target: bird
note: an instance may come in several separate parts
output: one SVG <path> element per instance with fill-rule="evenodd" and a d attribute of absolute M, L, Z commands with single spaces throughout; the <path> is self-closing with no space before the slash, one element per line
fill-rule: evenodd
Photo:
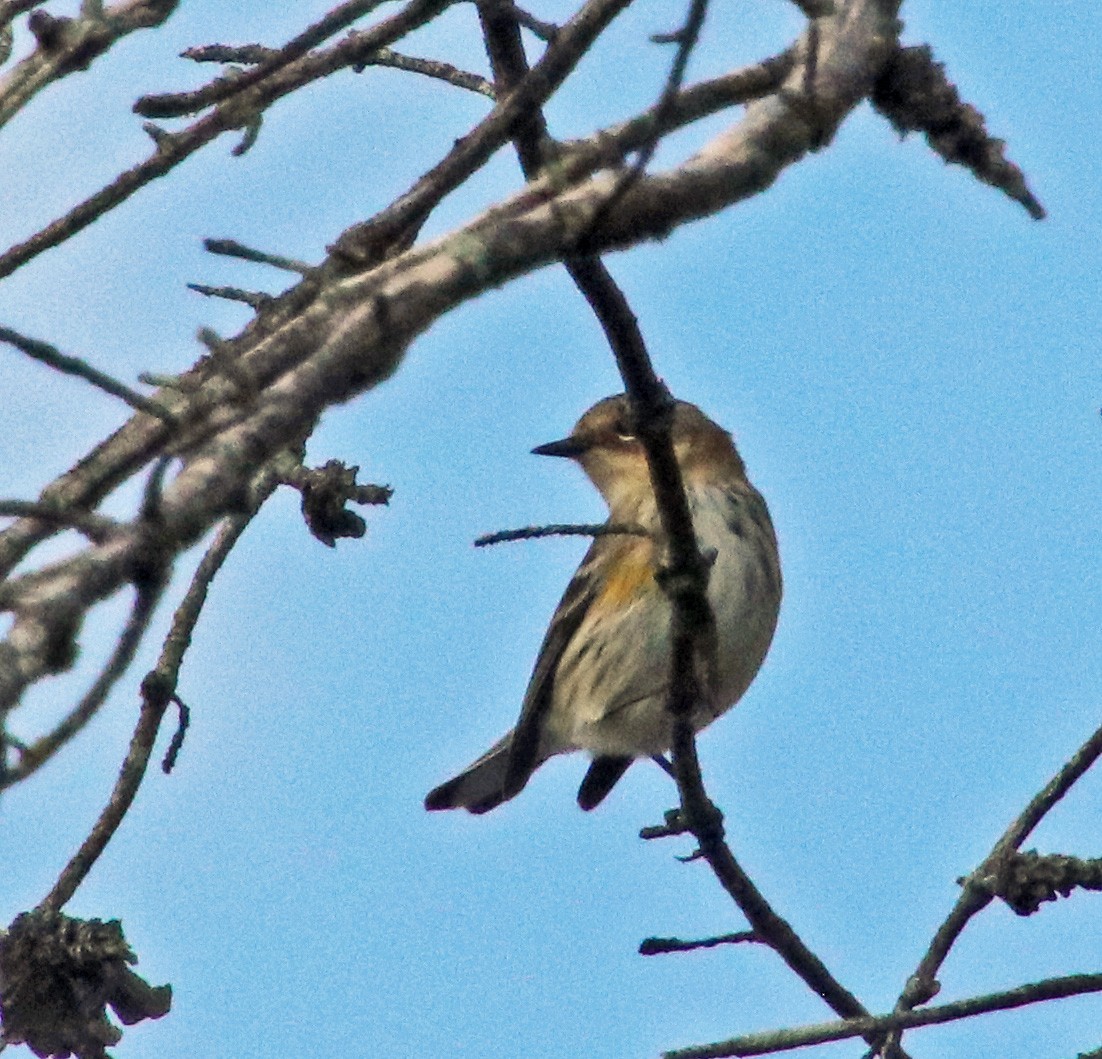
<path fill-rule="evenodd" d="M 608 529 L 635 526 L 644 532 L 611 532 L 596 536 L 559 602 L 539 650 L 516 727 L 460 773 L 431 791 L 423 802 L 429 811 L 463 808 L 474 814 L 483 814 L 518 795 L 538 767 L 555 755 L 581 750 L 593 757 L 576 797 L 580 808 L 589 811 L 601 803 L 634 760 L 661 757 L 672 745 L 674 721 L 667 707 L 671 665 L 671 605 L 660 584 L 664 551 L 663 532 L 645 454 L 625 393 L 602 399 L 584 413 L 566 438 L 533 448 L 533 454 L 571 459 L 580 466 L 609 507 Z M 698 732 L 737 703 L 759 671 L 774 636 L 783 591 L 777 540 L 765 500 L 750 482 L 731 435 L 692 403 L 673 401 L 669 436 L 681 474 L 700 552 L 711 562 L 707 595 L 714 619 L 706 661 L 697 662 L 699 697 L 689 717 Z"/>

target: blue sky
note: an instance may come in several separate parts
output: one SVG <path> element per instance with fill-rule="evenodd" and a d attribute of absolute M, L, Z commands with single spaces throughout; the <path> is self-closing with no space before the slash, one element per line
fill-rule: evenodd
<path fill-rule="evenodd" d="M 969 871 L 1031 796 L 1098 724 L 1102 665 L 1100 270 L 1098 11 L 1089 5 L 1029 4 L 994 18 L 988 6 L 905 2 L 906 42 L 928 42 L 1025 171 L 1051 216 L 1043 224 L 865 110 L 761 198 L 609 261 L 639 316 L 658 369 L 674 390 L 731 429 L 778 526 L 787 590 L 774 649 L 744 702 L 699 741 L 705 776 L 737 855 L 775 906 L 872 1011 L 888 1010 Z M 529 456 L 531 446 L 562 436 L 585 407 L 620 386 L 596 325 L 560 269 L 548 269 L 454 311 L 414 345 L 392 381 L 327 417 L 309 444 L 312 463 L 340 457 L 396 491 L 390 508 L 368 512 L 368 537 L 328 551 L 306 534 L 293 495 L 273 499 L 217 580 L 180 684 L 194 721 L 174 776 L 151 775 L 116 839 L 69 908 L 76 915 L 121 918 L 147 978 L 176 987 L 172 1014 L 128 1031 L 119 1057 L 407 1055 L 614 1059 L 829 1016 L 769 952 L 741 949 L 643 959 L 634 950 L 647 935 L 703 936 L 743 926 L 706 868 L 678 863 L 684 843 L 642 844 L 636 834 L 675 802 L 669 780 L 641 764 L 592 815 L 573 805 L 582 759 L 549 763 L 515 802 L 484 818 L 422 812 L 420 799 L 513 724 L 543 629 L 585 545 L 560 539 L 473 550 L 477 534 L 530 523 L 600 519 L 600 500 L 573 467 Z M 484 100 L 388 70 L 341 76 L 275 107 L 251 153 L 235 160 L 225 138 L 68 244 L 0 283 L 0 320 L 133 381 L 140 370 L 180 371 L 196 358 L 198 326 L 234 333 L 246 313 L 186 291 L 185 283 L 280 284 L 280 274 L 204 254 L 205 235 L 316 261 L 340 230 L 396 195 L 486 108 Z M 172 55 L 195 42 L 279 41 L 325 9 L 324 3 L 225 5 L 187 2 L 155 41 L 132 38 L 91 71 L 52 89 L 0 134 L 0 243 L 21 239 L 148 151 L 130 103 L 139 93 L 191 85 L 199 72 Z M 137 713 L 136 683 L 156 653 L 153 638 L 127 682 L 65 755 L 2 801 L 4 918 L 38 902 L 103 805 Z M 995 906 L 973 922 L 943 971 L 943 1000 L 1100 967 L 1099 897 L 1080 894 L 1023 921 Z M 114 401 L 0 350 L 5 419 L 0 495 L 30 497 L 126 416 Z M 640 1 L 547 116 L 558 136 L 578 135 L 625 116 L 654 97 L 667 55 L 645 39 L 676 24 L 682 8 Z M 1061 1059 L 1102 1045 L 1102 999 L 1090 997 L 914 1033 L 908 1043 L 914 1058 Z M 691 77 L 704 77 L 782 46 L 799 28 L 792 5 L 716 0 Z M 11 724 L 27 737 L 61 713 L 105 652 L 125 608 L 114 602 L 89 622 L 83 670 L 39 688 Z M 1097 856 L 1102 776 L 1089 775 L 1028 843 L 1044 851 Z M 516 186 L 516 164 L 505 152 L 433 220 L 429 234 L 445 231 Z M 480 68 L 472 9 L 461 7 L 417 42 L 421 51 Z M 671 164 L 701 139 L 681 137 L 657 162 Z M 811 1054 L 860 1056 L 853 1042 Z"/>

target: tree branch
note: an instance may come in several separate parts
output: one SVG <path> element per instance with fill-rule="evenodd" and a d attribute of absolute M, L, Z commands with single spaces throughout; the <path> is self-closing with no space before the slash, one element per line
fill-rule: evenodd
<path fill-rule="evenodd" d="M 138 417 L 42 494 L 43 502 L 91 507 L 151 458 L 166 451 L 181 456 L 183 467 L 164 492 L 165 538 L 177 549 L 186 547 L 236 505 L 252 468 L 310 431 L 324 409 L 372 387 L 397 369 L 410 342 L 444 313 L 481 292 L 568 254 L 614 185 L 616 176 L 605 172 L 564 190 L 551 172 L 454 233 L 396 255 L 365 271 L 350 274 L 342 252 L 263 310 L 238 338 L 223 343 L 218 361 L 204 361 L 157 397 L 183 426 L 170 436 L 164 424 Z M 672 227 L 754 194 L 817 143 L 824 123 L 835 124 L 863 97 L 890 47 L 894 24 L 872 0 L 857 0 L 844 20 L 821 20 L 816 85 L 817 122 L 808 122 L 790 92 L 751 104 L 744 119 L 674 171 L 642 176 L 605 220 L 597 236 L 602 247 L 624 246 L 667 234 Z M 2 602 L 16 613 L 5 648 L 0 648 L 0 708 L 10 708 L 28 684 L 51 671 L 39 645 L 50 636 L 41 623 L 53 608 L 85 608 L 119 588 L 137 541 L 126 531 L 66 563 L 7 583 Z M 9 569 L 46 531 L 41 524 L 21 522 L 0 532 L 0 570 Z M 602 0 L 577 17 L 585 24 L 565 27 L 554 46 L 590 38 L 624 0 Z M 565 55 L 540 73 L 539 85 L 562 73 Z M 798 90 L 804 81 L 798 61 L 786 82 Z M 362 248 L 362 229 L 350 229 L 351 246 Z M 503 114 L 520 89 L 496 108 Z M 252 380 L 243 392 L 240 379 Z"/>
<path fill-rule="evenodd" d="M 196 90 L 182 93 L 147 95 L 139 98 L 134 105 L 134 112 L 148 118 L 182 117 L 227 100 L 279 72 L 381 5 L 385 0 L 346 0 L 279 49 L 266 49 L 257 55 L 258 61 L 247 71 L 237 71 L 233 77 L 222 77 Z"/>
<path fill-rule="evenodd" d="M 133 409 L 159 418 L 171 425 L 174 421 L 169 413 L 160 405 L 96 368 L 85 360 L 64 354 L 51 344 L 25 336 L 7 327 L 0 326 L 0 340 L 13 346 L 28 356 L 61 373 L 81 378 L 106 393 L 123 401 Z"/>
<path fill-rule="evenodd" d="M 495 545 L 500 543 L 554 536 L 581 536 L 594 537 L 610 535 L 630 535 L 647 536 L 647 531 L 638 525 L 601 523 L 603 524 L 552 524 L 544 526 L 533 526 L 512 530 L 498 531 L 480 536 L 474 542 L 474 546 L 478 548 Z"/>
<path fill-rule="evenodd" d="M 1049 979 L 1008 990 L 905 1013 L 894 1013 L 882 1016 L 852 1019 L 743 1036 L 725 1041 L 666 1052 L 663 1059 L 722 1059 L 773 1054 L 818 1044 L 861 1037 L 865 1038 L 890 1031 L 945 1023 L 996 1011 L 1006 1010 L 1042 1002 L 1102 991 L 1102 974 L 1084 974 Z"/>
<path fill-rule="evenodd" d="M 135 31 L 159 26 L 172 14 L 179 0 L 121 0 L 97 13 L 92 5 L 83 5 L 79 17 L 55 17 L 43 11 L 35 11 L 27 24 L 37 42 L 36 49 L 0 78 L 0 128 L 4 125 L 41 90 L 71 74 L 82 71 L 124 37 Z M 17 2 L 10 0 L 0 12 L 0 28 L 6 27 L 18 15 L 41 5 L 41 0 Z"/>
<path fill-rule="evenodd" d="M 908 982 L 895 1007 L 896 1013 L 908 1011 L 936 995 L 940 988 L 936 976 L 954 944 L 972 917 L 982 910 L 994 899 L 994 889 L 991 883 L 998 876 L 1005 858 L 1019 848 L 1044 817 L 1102 755 L 1102 728 L 1098 728 L 1073 756 L 1034 797 L 1007 829 L 984 860 L 963 883 L 961 895 L 948 916 L 938 929 L 929 947 Z"/>
<path fill-rule="evenodd" d="M 38 906 L 39 910 L 59 911 L 71 898 L 116 832 L 129 809 L 144 778 L 164 713 L 175 698 L 180 666 L 190 644 L 192 633 L 205 603 L 210 584 L 239 538 L 279 482 L 274 468 L 267 468 L 258 476 L 245 510 L 227 519 L 198 566 L 187 593 L 175 613 L 158 662 L 142 681 L 142 703 L 138 721 L 117 781 L 106 806 L 85 841 L 63 870 L 53 888 Z M 151 597 L 148 601 L 150 607 L 157 601 Z"/>
<path fill-rule="evenodd" d="M 116 179 L 26 240 L 0 255 L 0 278 L 7 276 L 38 254 L 68 239 L 150 182 L 157 179 L 226 131 L 248 127 L 266 107 L 288 94 L 339 69 L 352 66 L 379 47 L 388 45 L 436 17 L 451 0 L 413 0 L 402 10 L 353 38 L 347 38 L 326 51 L 304 54 L 291 63 L 278 65 L 271 73 L 243 87 L 235 80 L 235 91 L 209 113 L 178 133 L 158 132 L 155 154 L 119 175 Z"/>

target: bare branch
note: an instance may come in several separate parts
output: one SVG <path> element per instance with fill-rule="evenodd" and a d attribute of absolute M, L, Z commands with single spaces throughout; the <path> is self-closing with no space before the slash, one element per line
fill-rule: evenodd
<path fill-rule="evenodd" d="M 263 124 L 263 115 L 259 112 L 252 115 L 245 124 L 242 138 L 231 150 L 231 156 L 240 157 L 247 153 L 257 141 Z"/>
<path fill-rule="evenodd" d="M 684 23 L 675 33 L 652 37 L 655 42 L 677 44 L 677 50 L 660 97 L 653 109 L 653 130 L 640 146 L 638 156 L 630 168 L 621 175 L 617 185 L 593 220 L 592 227 L 597 229 L 607 214 L 645 170 L 652 158 L 660 141 L 660 128 L 668 119 L 668 115 L 682 86 L 689 58 L 699 39 L 707 9 L 708 0 L 689 0 L 689 9 Z M 586 243 L 584 236 L 580 244 Z"/>
<path fill-rule="evenodd" d="M 476 74 L 466 71 L 445 62 L 408 56 L 387 48 L 380 48 L 355 68 L 356 73 L 369 66 L 380 66 L 418 73 L 485 96 L 491 99 L 496 99 L 496 94 L 492 85 L 484 78 Z"/>
<path fill-rule="evenodd" d="M 963 165 L 980 180 L 1001 190 L 1010 198 L 1020 203 L 1035 220 L 1044 219 L 1046 211 L 1029 189 L 1022 171 L 1004 156 L 1005 143 L 987 134 L 983 116 L 977 109 L 961 100 L 956 88 L 947 78 L 944 65 L 934 60 L 929 46 L 898 48 L 875 86 L 871 102 L 903 136 L 912 130 L 924 133 L 930 146 L 948 162 Z"/>
<path fill-rule="evenodd" d="M 281 70 L 379 6 L 384 0 L 346 0 L 279 49 L 268 53 L 248 71 L 221 78 L 202 88 L 190 92 L 143 96 L 134 103 L 134 111 L 145 117 L 156 118 L 177 117 L 195 113 L 200 110 L 223 101 Z"/>
<path fill-rule="evenodd" d="M 685 1048 L 664 1053 L 663 1059 L 722 1059 L 773 1054 L 817 1044 L 861 1037 L 865 1038 L 890 1031 L 945 1023 L 996 1011 L 1007 1010 L 1032 1004 L 1102 991 L 1102 974 L 1082 974 L 1048 979 L 1013 989 L 910 1012 L 863 1018 L 858 1018 L 748 1035 L 712 1044 Z"/>
<path fill-rule="evenodd" d="M 641 115 L 609 128 L 586 140 L 566 141 L 556 145 L 553 166 L 559 171 L 564 182 L 568 183 L 603 166 L 620 164 L 628 153 L 641 149 L 652 137 L 656 129 L 662 135 L 732 106 L 746 103 L 778 93 L 795 63 L 795 54 L 790 50 L 750 66 L 691 86 L 674 97 L 660 120 L 653 108 Z"/>
<path fill-rule="evenodd" d="M 156 417 L 171 425 L 175 422 L 170 412 L 160 405 L 96 368 L 82 359 L 64 354 L 51 344 L 22 335 L 8 327 L 0 326 L 0 340 L 15 347 L 28 356 L 62 373 L 81 378 L 114 397 L 118 398 L 136 410 Z"/>
<path fill-rule="evenodd" d="M 591 44 L 631 0 L 587 0 L 583 7 L 560 31 L 540 60 L 495 107 L 488 116 L 455 146 L 444 159 L 425 174 L 389 207 L 370 220 L 345 231 L 330 252 L 353 266 L 370 266 L 397 245 L 407 244 L 437 204 L 486 162 L 513 134 L 518 121 L 523 121 L 551 95 L 586 53 Z"/>
<path fill-rule="evenodd" d="M 244 530 L 277 485 L 277 475 L 270 468 L 259 474 L 245 510 L 227 520 L 201 561 L 187 593 L 176 611 L 157 666 L 142 681 L 142 708 L 128 751 L 108 802 L 89 835 L 62 872 L 51 891 L 37 907 L 41 910 L 58 911 L 68 902 L 114 835 L 130 807 L 143 780 L 161 722 L 168 706 L 177 699 L 175 690 L 181 665 L 212 580 Z M 171 746 L 165 762 L 170 766 L 174 755 Z M 150 596 L 147 602 L 151 606 L 156 600 Z M 178 749 L 179 732 L 173 743 Z"/>
<path fill-rule="evenodd" d="M 1102 728 L 1098 728 L 1084 743 L 1068 761 L 1037 794 L 999 840 L 988 859 L 990 863 L 1013 849 L 1019 849 L 1032 832 L 1078 781 L 1102 756 Z"/>
<path fill-rule="evenodd" d="M 211 584 L 235 545 L 260 509 L 278 486 L 280 478 L 274 461 L 257 475 L 251 485 L 244 509 L 224 519 L 219 527 L 211 544 L 198 564 L 187 592 L 175 611 L 157 663 L 144 679 L 160 689 L 156 697 L 175 701 L 180 669 L 191 642 L 192 634 L 205 605 Z"/>
<path fill-rule="evenodd" d="M 162 770 L 166 775 L 171 773 L 174 769 L 188 729 L 190 725 L 190 709 L 178 696 L 173 695 L 170 700 L 176 704 L 178 712 L 178 723 L 162 762 Z"/>
<path fill-rule="evenodd" d="M 127 670 L 148 628 L 160 593 L 143 591 L 139 589 L 136 593 L 131 613 L 113 648 L 111 656 L 90 688 L 60 723 L 44 736 L 19 748 L 18 759 L 14 766 L 0 768 L 0 791 L 11 787 L 31 776 L 81 731 L 96 714 L 110 692 Z"/>
<path fill-rule="evenodd" d="M 197 62 L 236 63 L 251 65 L 271 60 L 280 54 L 280 50 L 256 44 L 250 44 L 237 46 L 231 45 L 212 44 L 191 47 L 180 53 L 181 57 Z"/>
<path fill-rule="evenodd" d="M 119 527 L 119 523 L 105 516 L 72 508 L 64 509 L 55 508 L 40 502 L 12 500 L 0 500 L 0 516 L 37 520 L 58 528 L 71 529 L 81 533 L 93 542 L 102 543 Z"/>
<path fill-rule="evenodd" d="M 132 737 L 129 750 L 108 803 L 88 837 L 66 866 L 52 889 L 38 907 L 44 910 L 59 910 L 67 903 L 93 866 L 121 823 L 133 800 L 141 783 L 167 703 L 147 695 L 144 699 L 137 726 Z"/>
<path fill-rule="evenodd" d="M 909 980 L 896 1005 L 896 1012 L 907 1011 L 935 996 L 940 987 L 936 976 L 953 945 L 972 917 L 987 906 L 994 897 L 988 880 L 997 877 L 1005 858 L 1018 849 L 1043 818 L 1102 755 L 1102 728 L 1099 728 L 1031 801 L 1000 838 L 983 862 L 964 882 L 962 892 L 955 905 L 936 933 L 927 951 Z"/>
<path fill-rule="evenodd" d="M 595 537 L 607 535 L 630 535 L 647 536 L 647 531 L 640 526 L 624 524 L 603 523 L 601 524 L 552 524 L 544 526 L 533 526 L 512 530 L 499 531 L 478 537 L 474 542 L 474 546 L 479 548 L 513 541 L 534 539 L 552 536 L 580 536 Z"/>
<path fill-rule="evenodd" d="M 635 413 L 637 433 L 645 448 L 667 547 L 661 582 L 672 604 L 671 707 L 675 720 L 674 763 L 686 818 L 718 878 L 750 920 L 753 936 L 773 947 L 808 984 L 842 1016 L 867 1015 L 865 1008 L 829 974 L 824 965 L 807 949 L 785 921 L 774 914 L 723 844 L 719 814 L 704 795 L 689 716 L 699 698 L 695 668 L 699 642 L 706 641 L 714 620 L 705 594 L 709 566 L 699 551 L 681 475 L 669 438 L 670 395 L 653 370 L 638 324 L 624 296 L 598 257 L 572 256 L 565 261 L 569 273 L 599 319 L 615 357 Z M 480 14 L 499 94 L 504 94 L 527 74 L 516 28 L 490 4 L 481 4 Z M 513 131 L 523 169 L 530 178 L 536 174 L 547 130 L 541 113 L 533 107 Z M 703 5 L 694 4 L 684 31 L 684 41 L 663 99 L 674 100 L 686 60 L 703 18 Z M 599 203 L 597 216 L 624 197 L 630 188 L 619 181 L 610 196 Z"/>
<path fill-rule="evenodd" d="M 240 288 L 224 286 L 211 286 L 195 283 L 188 283 L 187 288 L 208 297 L 215 297 L 245 303 L 257 311 L 272 301 L 272 296 L 264 292 L 248 291 Z"/>
<path fill-rule="evenodd" d="M 437 16 L 450 0 L 411 0 L 407 7 L 373 27 L 322 52 L 307 54 L 244 87 L 235 83 L 235 93 L 209 113 L 179 133 L 164 133 L 158 140 L 155 153 L 117 178 L 25 241 L 14 246 L 0 256 L 0 279 L 38 254 L 68 239 L 151 181 L 164 175 L 185 159 L 226 131 L 247 127 L 261 111 L 280 98 L 339 69 L 352 66 L 376 48 L 387 45 Z"/>
<path fill-rule="evenodd" d="M 639 946 L 639 955 L 648 956 L 694 951 L 713 948 L 731 944 L 757 943 L 763 941 L 752 931 L 742 931 L 693 941 L 686 941 L 674 938 L 647 938 Z"/>
<path fill-rule="evenodd" d="M 0 78 L 0 128 L 43 88 L 71 74 L 85 69 L 121 39 L 134 31 L 160 26 L 175 9 L 179 0 L 122 0 L 98 12 L 86 4 L 77 18 L 54 17 L 43 11 L 35 11 L 28 21 L 28 27 L 37 40 L 37 49 Z M 25 0 L 9 0 L 0 10 L 0 28 L 7 27 L 16 16 L 41 5 Z"/>
<path fill-rule="evenodd" d="M 208 239 L 203 240 L 204 249 L 213 254 L 235 257 L 255 263 L 266 264 L 281 269 L 305 275 L 311 270 L 311 266 L 298 260 L 253 249 L 231 239 Z"/>

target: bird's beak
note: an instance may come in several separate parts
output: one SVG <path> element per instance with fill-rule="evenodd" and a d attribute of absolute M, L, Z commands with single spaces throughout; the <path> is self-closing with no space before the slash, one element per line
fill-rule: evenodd
<path fill-rule="evenodd" d="M 544 456 L 551 456 L 567 458 L 576 458 L 582 455 L 588 447 L 582 440 L 575 437 L 569 437 L 537 446 L 530 451 L 534 454 Z"/>

